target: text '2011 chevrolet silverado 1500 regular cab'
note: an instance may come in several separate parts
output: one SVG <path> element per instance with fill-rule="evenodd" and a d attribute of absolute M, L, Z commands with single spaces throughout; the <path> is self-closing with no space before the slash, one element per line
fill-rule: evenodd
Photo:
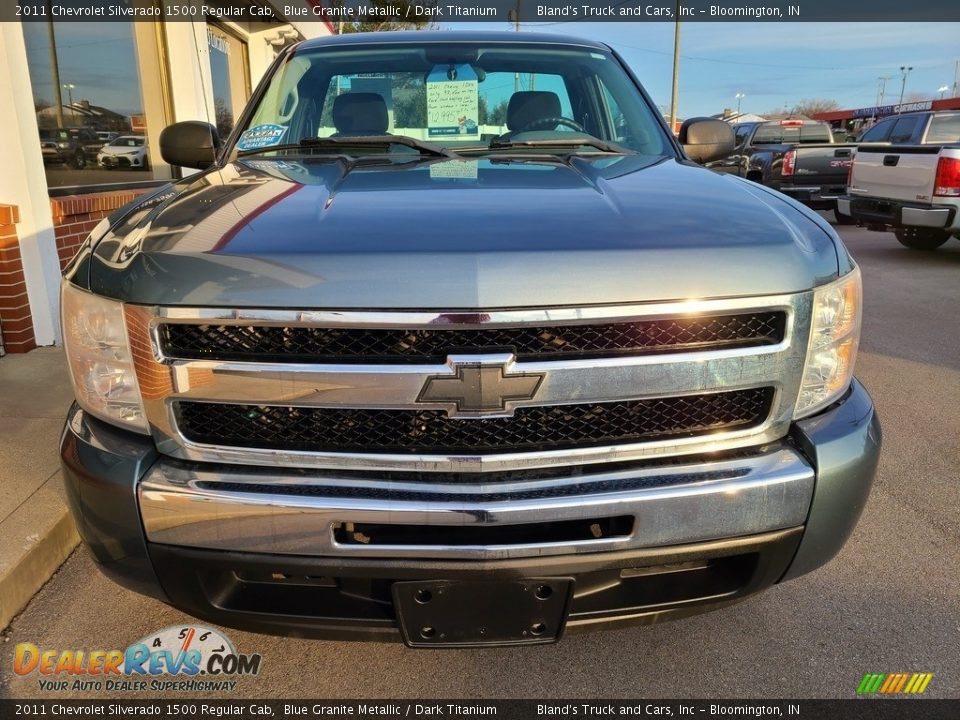
<path fill-rule="evenodd" d="M 803 206 L 762 186 L 696 165 L 731 152 L 730 127 L 713 120 L 688 120 L 677 141 L 624 62 L 604 44 L 556 36 L 435 32 L 345 36 L 305 42 L 279 56 L 228 139 L 200 122 L 167 127 L 159 142 L 167 163 L 204 170 L 133 202 L 97 227 L 67 270 L 62 292 L 63 329 L 76 395 L 60 444 L 66 485 L 82 537 L 104 572 L 124 585 L 222 625 L 303 636 L 403 640 L 413 646 L 544 643 L 568 632 L 668 619 L 725 605 L 824 564 L 840 550 L 865 505 L 880 450 L 880 429 L 870 398 L 852 375 L 861 325 L 861 275 L 832 228 Z M 517 77 L 535 79 L 536 90 L 515 90 Z"/>

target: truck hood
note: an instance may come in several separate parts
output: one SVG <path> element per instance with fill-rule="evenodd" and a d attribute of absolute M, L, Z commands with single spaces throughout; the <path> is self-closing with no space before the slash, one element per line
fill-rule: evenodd
<path fill-rule="evenodd" d="M 111 228 L 75 266 L 72 279 L 105 296 L 142 304 L 246 307 L 406 309 L 464 309 L 596 304 L 787 293 L 807 290 L 837 276 L 839 251 L 830 226 L 801 206 L 760 186 L 667 158 L 627 156 L 557 159 L 403 160 L 366 159 L 352 163 L 327 156 L 290 159 L 243 159 L 161 189 L 112 217 Z"/>

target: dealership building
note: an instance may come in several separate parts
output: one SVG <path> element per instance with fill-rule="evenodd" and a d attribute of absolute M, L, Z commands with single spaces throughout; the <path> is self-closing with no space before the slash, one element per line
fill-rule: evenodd
<path fill-rule="evenodd" d="M 0 157 L 0 354 L 25 351 L 59 342 L 58 289 L 61 272 L 89 232 L 105 216 L 145 191 L 181 175 L 183 171 L 165 164 L 159 153 L 159 135 L 165 126 L 181 120 L 204 120 L 216 125 L 222 134 L 228 132 L 262 75 L 283 48 L 302 39 L 331 34 L 334 29 L 327 21 L 293 21 L 284 11 L 297 18 L 310 17 L 317 0 L 244 0 L 244 4 L 265 7 L 266 21 L 230 22 L 213 17 L 163 22 L 153 21 L 67 22 L 52 20 L 0 23 L 0 95 L 7 101 L 0 105 L 0 126 L 4 131 Z"/>

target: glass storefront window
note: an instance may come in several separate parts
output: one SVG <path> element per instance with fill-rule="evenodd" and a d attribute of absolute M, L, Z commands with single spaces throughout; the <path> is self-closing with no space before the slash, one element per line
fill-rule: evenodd
<path fill-rule="evenodd" d="M 170 168 L 161 162 L 154 142 L 165 124 L 162 97 L 144 97 L 144 69 L 157 62 L 150 45 L 157 40 L 149 24 L 124 21 L 97 23 L 48 21 L 22 24 L 40 135 L 39 139 L 49 187 L 86 186 L 170 178 Z M 112 144 L 121 137 L 135 146 L 125 148 Z"/>
<path fill-rule="evenodd" d="M 233 128 L 235 119 L 242 111 L 250 94 L 249 71 L 247 65 L 246 43 L 239 39 L 216 24 L 210 23 L 207 27 L 207 34 L 214 101 L 216 124 L 220 137 L 225 138 Z"/>

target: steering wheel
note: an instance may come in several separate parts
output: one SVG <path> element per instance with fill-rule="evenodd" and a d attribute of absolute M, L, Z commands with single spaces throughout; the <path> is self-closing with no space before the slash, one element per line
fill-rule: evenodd
<path fill-rule="evenodd" d="M 578 132 L 586 132 L 584 127 L 573 120 L 562 117 L 547 117 L 533 120 L 514 132 L 516 134 L 539 129 L 551 130 L 560 125 L 570 128 Z"/>

